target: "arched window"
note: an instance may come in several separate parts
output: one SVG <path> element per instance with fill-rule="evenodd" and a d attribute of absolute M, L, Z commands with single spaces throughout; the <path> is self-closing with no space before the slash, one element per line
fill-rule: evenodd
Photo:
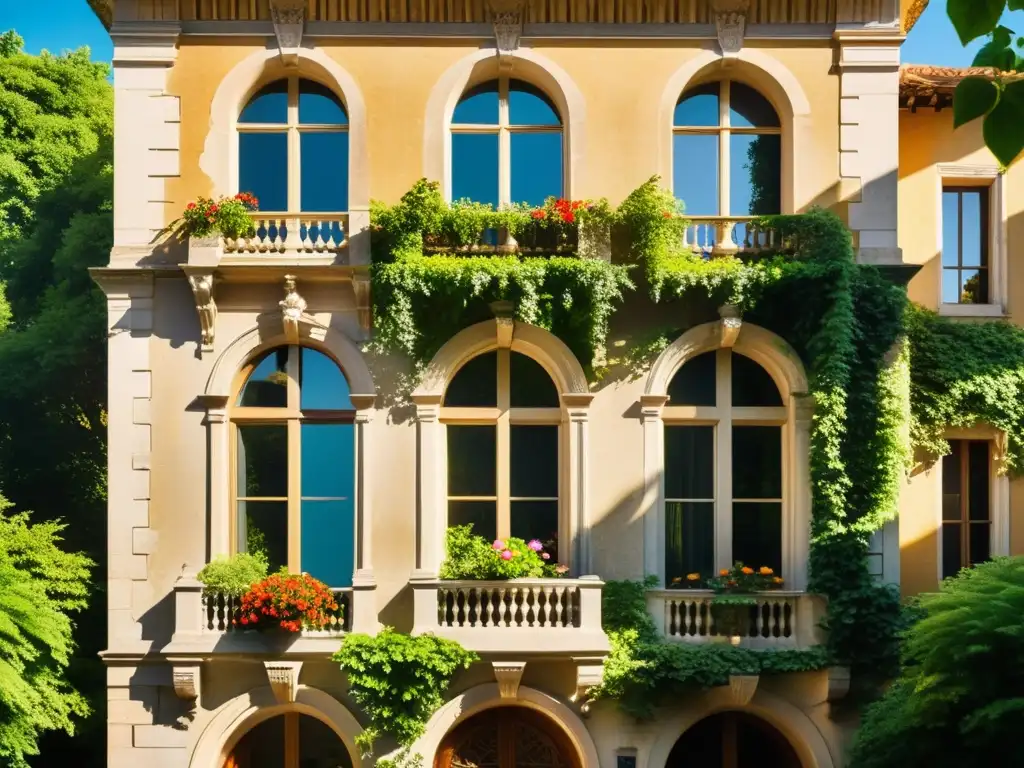
<path fill-rule="evenodd" d="M 558 111 L 546 94 L 528 83 L 503 76 L 469 89 L 463 94 L 454 111 L 451 127 L 452 186 L 450 195 L 454 201 L 463 198 L 496 206 L 514 203 L 541 205 L 548 196 L 560 197 L 564 193 L 563 170 L 563 126 Z"/>
<path fill-rule="evenodd" d="M 665 574 L 667 582 L 696 572 L 704 579 L 740 560 L 753 567 L 767 566 L 782 574 L 785 441 L 783 428 L 788 416 L 778 387 L 766 370 L 748 357 L 726 348 L 703 353 L 689 360 L 678 370 L 668 387 L 669 402 L 663 410 L 664 430 L 665 532 Z"/>
<path fill-rule="evenodd" d="M 530 357 L 507 349 L 499 349 L 472 358 L 458 370 L 446 388 L 440 415 L 447 431 L 447 510 L 449 526 L 472 524 L 474 532 L 490 539 L 511 536 L 546 541 L 556 537 L 559 529 L 559 456 L 561 411 L 559 393 L 545 369 Z"/>
<path fill-rule="evenodd" d="M 738 81 L 723 80 L 699 85 L 685 92 L 675 107 L 673 123 L 673 188 L 676 197 L 684 201 L 687 215 L 695 217 L 739 217 L 781 213 L 781 126 L 778 114 L 768 100 L 753 88 Z M 741 224 L 737 238 L 742 242 L 744 231 Z"/>
<path fill-rule="evenodd" d="M 238 189 L 255 195 L 259 200 L 261 210 L 280 213 L 316 212 L 321 213 L 339 213 L 348 211 L 348 179 L 349 163 L 348 118 L 345 106 L 335 92 L 313 81 L 293 76 L 265 85 L 251 97 L 238 118 Z"/>
<path fill-rule="evenodd" d="M 293 712 L 289 712 L 260 722 L 243 736 L 224 763 L 224 768 L 262 768 L 266 766 L 289 766 L 315 768 L 352 768 L 351 757 L 344 743 L 329 726 L 312 716 Z"/>
<path fill-rule="evenodd" d="M 246 370 L 244 383 L 231 411 L 236 477 L 234 488 L 236 511 L 234 529 L 235 552 L 265 551 L 272 571 L 284 566 L 294 572 L 304 571 L 335 588 L 352 585 L 354 549 L 354 410 L 346 377 L 333 359 L 309 347 L 289 346 L 271 349 L 254 360 Z"/>

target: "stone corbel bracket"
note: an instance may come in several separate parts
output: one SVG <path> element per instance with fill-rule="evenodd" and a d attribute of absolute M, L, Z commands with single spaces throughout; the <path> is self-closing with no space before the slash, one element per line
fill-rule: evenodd
<path fill-rule="evenodd" d="M 735 344 L 740 332 L 742 328 L 742 320 L 739 308 L 735 305 L 727 304 L 719 308 L 721 345 L 724 348 L 732 348 Z"/>
<path fill-rule="evenodd" d="M 175 694 L 181 699 L 187 701 L 198 701 L 201 691 L 201 663 L 197 660 L 183 660 L 174 662 L 172 670 L 172 681 Z"/>
<path fill-rule="evenodd" d="M 296 279 L 294 275 L 285 275 L 284 282 L 285 298 L 279 302 L 282 312 L 282 318 L 284 334 L 289 343 L 296 345 L 299 341 L 299 324 L 309 317 L 306 315 L 307 303 L 297 290 Z"/>
<path fill-rule="evenodd" d="M 270 7 L 273 24 L 279 50 L 279 54 L 285 66 L 291 68 L 298 68 L 298 50 L 301 46 L 304 28 L 306 5 L 306 0 L 270 0 Z"/>
<path fill-rule="evenodd" d="M 353 275 L 352 284 L 358 317 L 358 321 L 361 329 L 364 333 L 369 334 L 372 323 L 371 290 L 370 275 L 361 273 Z"/>
<path fill-rule="evenodd" d="M 722 55 L 727 59 L 735 57 L 743 47 L 746 29 L 747 16 L 750 0 L 713 0 L 713 9 L 718 40 Z"/>
<path fill-rule="evenodd" d="M 583 715 L 589 714 L 590 704 L 588 697 L 590 689 L 601 684 L 604 670 L 603 660 L 595 659 L 578 659 L 576 673 L 576 691 L 571 699 L 578 704 Z"/>
<path fill-rule="evenodd" d="M 525 667 L 527 662 L 510 662 L 494 661 L 492 664 L 501 699 L 517 699 L 518 690 Z"/>
<path fill-rule="evenodd" d="M 278 704 L 290 704 L 295 703 L 298 685 L 298 680 L 302 665 L 301 661 L 278 661 L 264 661 L 270 687 Z"/>
<path fill-rule="evenodd" d="M 734 707 L 741 708 L 747 706 L 752 699 L 756 691 L 759 681 L 759 675 L 730 675 L 728 684 L 731 701 Z"/>
<path fill-rule="evenodd" d="M 498 58 L 499 69 L 506 72 L 511 69 L 514 56 L 520 45 L 525 14 L 525 0 L 487 0 L 487 6 L 491 16 Z"/>
<path fill-rule="evenodd" d="M 214 297 L 215 277 L 212 269 L 202 269 L 188 268 L 186 272 L 190 286 L 194 295 L 196 308 L 200 323 L 201 333 L 200 354 L 213 351 L 214 347 L 217 307 Z"/>

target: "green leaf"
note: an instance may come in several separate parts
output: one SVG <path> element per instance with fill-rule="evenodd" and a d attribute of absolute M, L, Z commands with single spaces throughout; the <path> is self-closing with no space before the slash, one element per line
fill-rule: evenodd
<path fill-rule="evenodd" d="M 1019 10 L 1024 10 L 1024 0 L 1008 0 L 1007 6 L 1010 11 Z"/>
<path fill-rule="evenodd" d="M 993 32 L 997 25 L 1000 17 L 1006 4 L 1006 0 L 948 0 L 947 7 L 947 13 L 957 32 L 962 44 L 966 45 L 974 39 Z"/>
<path fill-rule="evenodd" d="M 983 46 L 978 52 L 972 62 L 972 66 L 979 67 L 993 67 L 1001 71 L 1012 71 L 1015 67 L 1017 57 L 1014 51 L 1010 48 L 992 41 Z"/>
<path fill-rule="evenodd" d="M 1003 167 L 1009 166 L 1024 148 L 1024 81 L 1016 81 L 1008 84 L 1004 87 L 1002 97 L 997 105 L 985 118 L 983 126 L 983 135 L 985 143 Z"/>
<path fill-rule="evenodd" d="M 975 77 L 968 77 L 961 81 L 954 93 L 954 129 L 991 112 L 999 100 L 999 90 L 996 84 L 987 78 Z"/>
<path fill-rule="evenodd" d="M 1010 47 L 1014 31 L 1003 25 L 998 25 L 991 35 L 991 42 L 995 43 L 1001 47 Z"/>

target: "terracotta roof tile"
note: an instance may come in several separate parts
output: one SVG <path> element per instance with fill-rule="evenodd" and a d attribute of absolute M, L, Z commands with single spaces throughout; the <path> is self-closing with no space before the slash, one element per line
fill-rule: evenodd
<path fill-rule="evenodd" d="M 938 110 L 951 105 L 954 90 L 963 79 L 970 76 L 991 78 L 995 76 L 996 70 L 992 68 L 974 67 L 961 68 L 926 65 L 905 65 L 900 70 L 899 104 L 901 108 L 908 108 L 915 112 L 918 107 L 930 107 Z"/>

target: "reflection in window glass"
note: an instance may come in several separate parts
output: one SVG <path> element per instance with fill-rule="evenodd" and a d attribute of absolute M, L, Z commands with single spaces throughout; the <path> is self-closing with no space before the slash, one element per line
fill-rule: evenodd
<path fill-rule="evenodd" d="M 715 406 L 717 381 L 716 358 L 717 352 L 712 351 L 701 354 L 685 363 L 675 374 L 668 387 L 669 404 L 673 406 L 687 405 L 692 406 Z"/>
<path fill-rule="evenodd" d="M 288 456 L 287 427 L 283 424 L 246 424 L 238 426 L 236 443 L 238 472 L 237 497 L 262 498 L 288 498 Z"/>
<path fill-rule="evenodd" d="M 467 134 L 453 133 L 452 138 L 452 200 L 467 199 L 475 202 L 497 206 L 499 201 L 498 186 L 499 140 L 498 134 Z"/>
<path fill-rule="evenodd" d="M 512 80 L 509 85 L 509 112 L 511 125 L 552 126 L 560 126 L 560 121 L 557 111 L 554 106 L 542 91 L 523 81 Z"/>
<path fill-rule="evenodd" d="M 349 164 L 349 137 L 347 132 L 317 132 L 300 134 L 301 179 L 300 204 L 302 212 L 342 212 L 348 209 L 347 169 Z"/>
<path fill-rule="evenodd" d="M 285 213 L 288 209 L 288 133 L 280 133 L 240 133 L 239 138 L 239 189 L 246 190 L 256 196 L 259 201 L 261 210 Z"/>
<path fill-rule="evenodd" d="M 942 198 L 942 302 L 947 303 L 961 303 L 966 304 L 987 303 L 989 299 L 988 252 L 988 196 L 986 188 L 972 187 L 944 188 Z"/>
<path fill-rule="evenodd" d="M 349 386 L 345 375 L 332 359 L 314 349 L 303 347 L 301 351 L 300 364 L 300 408 L 304 410 L 352 410 L 353 405 L 349 396 Z"/>
<path fill-rule="evenodd" d="M 298 103 L 298 117 L 300 124 L 309 125 L 344 125 L 348 123 L 347 114 L 344 106 L 338 97 L 332 90 L 312 81 L 306 80 L 300 80 Z"/>
<path fill-rule="evenodd" d="M 779 117 L 771 104 L 764 96 L 754 89 L 740 82 L 732 81 L 730 85 L 730 126 L 736 128 L 780 127 Z"/>
<path fill-rule="evenodd" d="M 288 94 L 287 96 L 288 80 L 279 80 L 260 89 L 250 100 L 239 116 L 238 122 L 249 124 L 283 124 L 287 123 Z"/>
<path fill-rule="evenodd" d="M 702 85 L 687 91 L 676 105 L 674 113 L 674 125 L 681 127 L 707 127 L 718 126 L 720 119 L 719 102 L 720 84 L 716 82 Z"/>
<path fill-rule="evenodd" d="M 717 215 L 719 211 L 719 192 L 718 188 L 719 170 L 719 137 L 714 134 L 676 134 L 673 138 L 673 182 L 675 196 L 684 202 L 686 214 L 697 216 Z"/>
<path fill-rule="evenodd" d="M 288 347 L 280 347 L 264 354 L 254 367 L 237 401 L 237 405 L 244 407 L 285 407 L 287 403 L 287 384 L 288 380 L 286 371 Z"/>
<path fill-rule="evenodd" d="M 238 505 L 237 534 L 237 551 L 253 554 L 262 553 L 266 556 L 271 573 L 288 566 L 288 501 L 257 501 L 239 500 Z"/>
<path fill-rule="evenodd" d="M 557 197 L 561 196 L 563 187 L 562 160 L 562 133 L 511 133 L 511 198 L 513 202 L 539 206 L 550 196 Z"/>
<path fill-rule="evenodd" d="M 736 216 L 777 214 L 781 212 L 781 136 L 775 135 L 730 134 L 730 214 Z"/>

